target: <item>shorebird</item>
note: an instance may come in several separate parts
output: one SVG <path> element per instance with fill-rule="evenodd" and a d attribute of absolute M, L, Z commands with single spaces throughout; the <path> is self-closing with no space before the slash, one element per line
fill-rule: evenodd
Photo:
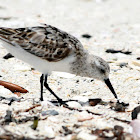
<path fill-rule="evenodd" d="M 45 24 L 38 26 L 34 27 L 18 28 L 9 28 L 1 27 L 0 30 L 0 40 L 5 48 L 14 56 L 28 63 L 43 74 L 40 78 L 41 90 L 40 100 L 43 101 L 43 84 L 49 92 L 55 96 L 59 103 L 64 103 L 64 101 L 60 98 L 52 91 L 47 82 L 47 78 L 51 73 L 53 71 L 67 72 L 73 74 L 78 75 L 84 77 L 88 77 L 100 80 L 105 82 L 105 83 L 111 91 L 116 99 L 118 100 L 117 94 L 116 94 L 114 89 L 109 79 L 110 68 L 107 62 L 101 58 L 92 54 L 91 54 L 86 50 L 84 48 L 80 41 L 75 37 L 71 35 L 70 34 L 50 25 Z"/>

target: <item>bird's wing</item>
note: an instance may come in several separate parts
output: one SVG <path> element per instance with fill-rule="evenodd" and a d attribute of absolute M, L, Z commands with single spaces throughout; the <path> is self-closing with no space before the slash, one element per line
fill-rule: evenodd
<path fill-rule="evenodd" d="M 52 62 L 56 62 L 63 59 L 68 56 L 72 54 L 76 48 L 75 48 L 79 42 L 76 38 L 72 36 L 67 33 L 60 30 L 52 26 L 48 25 L 44 25 L 44 26 L 31 27 L 21 28 L 11 29 L 13 28 L 0 28 L 0 39 L 16 47 L 17 46 L 19 46 L 28 52 L 37 56 L 41 58 Z"/>

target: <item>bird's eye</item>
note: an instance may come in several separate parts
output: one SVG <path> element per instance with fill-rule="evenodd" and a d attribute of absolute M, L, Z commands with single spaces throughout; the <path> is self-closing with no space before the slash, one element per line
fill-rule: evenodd
<path fill-rule="evenodd" d="M 100 69 L 102 73 L 105 73 L 105 70 L 104 69 Z"/>

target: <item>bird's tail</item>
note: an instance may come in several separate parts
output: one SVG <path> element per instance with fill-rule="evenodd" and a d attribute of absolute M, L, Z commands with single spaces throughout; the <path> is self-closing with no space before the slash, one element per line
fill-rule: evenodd
<path fill-rule="evenodd" d="M 10 44 L 13 45 L 13 43 L 11 41 L 11 36 L 15 34 L 15 31 L 10 28 L 0 27 L 0 40 L 2 41 Z"/>
<path fill-rule="evenodd" d="M 14 30 L 10 28 L 0 27 L 0 35 L 8 36 L 14 34 L 15 34 L 15 30 Z"/>

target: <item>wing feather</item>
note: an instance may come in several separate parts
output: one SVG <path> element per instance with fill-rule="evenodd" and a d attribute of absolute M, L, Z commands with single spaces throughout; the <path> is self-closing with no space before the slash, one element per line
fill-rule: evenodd
<path fill-rule="evenodd" d="M 23 28 L 18 28 L 14 29 L 10 28 L 0 28 L 0 39 L 4 41 L 8 42 L 14 46 L 18 45 L 19 46 L 28 52 L 42 58 L 43 59 L 53 62 L 59 61 L 63 59 L 73 53 L 74 53 L 75 49 L 77 49 L 79 44 L 81 45 L 79 41 L 74 37 L 65 32 L 58 29 L 52 26 L 48 25 L 44 25 L 44 26 L 31 27 Z"/>

